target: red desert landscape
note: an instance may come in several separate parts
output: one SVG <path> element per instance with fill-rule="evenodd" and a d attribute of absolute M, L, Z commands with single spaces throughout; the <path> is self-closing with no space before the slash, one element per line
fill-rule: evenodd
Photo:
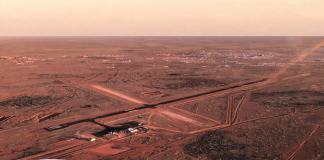
<path fill-rule="evenodd" d="M 313 159 L 324 159 L 324 62 L 324 49 L 320 44 L 324 41 L 324 37 L 147 37 L 0 37 L 0 159 L 6 160 L 13 159 L 31 160 L 36 159 L 67 159 L 71 160 L 90 159 L 100 160 L 117 159 L 141 160 L 148 159 L 223 159 L 229 160 L 240 159 L 292 159 L 296 160 Z"/>

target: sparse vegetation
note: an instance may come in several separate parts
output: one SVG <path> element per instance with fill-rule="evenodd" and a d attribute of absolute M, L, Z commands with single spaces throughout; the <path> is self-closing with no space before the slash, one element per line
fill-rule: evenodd
<path fill-rule="evenodd" d="M 196 113 L 197 113 L 198 106 L 197 102 L 196 104 L 194 104 L 193 108 L 193 112 Z"/>
<path fill-rule="evenodd" d="M 14 107 L 18 109 L 28 107 L 41 105 L 45 105 L 51 103 L 58 102 L 56 101 L 61 100 L 69 97 L 61 97 L 55 98 L 57 97 L 43 96 L 25 96 L 27 95 L 23 96 L 12 99 L 7 100 L 0 102 L 0 106 L 5 107 Z"/>
<path fill-rule="evenodd" d="M 244 148 L 249 147 L 249 145 L 243 144 L 239 144 L 225 137 L 221 134 L 225 134 L 215 131 L 210 131 L 201 136 L 199 139 L 191 143 L 184 146 L 184 149 L 186 153 L 192 156 L 198 157 L 200 155 L 204 154 L 208 154 L 208 158 L 209 157 L 213 159 L 248 159 L 245 153 L 240 151 L 246 149 Z"/>
<path fill-rule="evenodd" d="M 47 151 L 46 149 L 35 146 L 31 146 L 33 147 L 28 147 L 27 149 L 23 150 L 23 153 L 19 158 L 27 157 L 33 155 L 41 153 Z"/>
<path fill-rule="evenodd" d="M 222 84 L 227 84 L 224 82 L 212 79 L 208 79 L 196 78 L 197 79 L 191 78 L 181 78 L 183 79 L 179 79 L 183 82 L 169 83 L 164 86 L 169 89 L 189 88 L 197 87 L 201 86 L 202 87 L 214 87 L 218 86 Z"/>
<path fill-rule="evenodd" d="M 324 93 L 320 92 L 312 91 L 300 90 L 296 90 L 294 91 L 277 92 L 263 93 L 252 93 L 251 96 L 251 100 L 260 103 L 264 105 L 268 105 L 276 107 L 299 107 L 309 105 L 320 106 L 324 106 L 324 101 L 323 96 L 324 98 Z"/>

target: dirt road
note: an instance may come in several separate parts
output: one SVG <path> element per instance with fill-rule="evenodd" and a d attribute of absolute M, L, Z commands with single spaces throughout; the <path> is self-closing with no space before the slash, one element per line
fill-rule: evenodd
<path fill-rule="evenodd" d="M 108 89 L 104 87 L 97 85 L 89 85 L 92 87 L 108 93 L 116 96 L 127 100 L 133 102 L 137 104 L 145 104 L 146 102 L 135 99 L 120 93 L 116 91 L 114 91 L 110 89 Z"/>
<path fill-rule="evenodd" d="M 233 97 L 231 94 L 228 98 L 228 106 L 227 111 L 226 124 L 231 125 L 232 123 L 232 105 Z"/>

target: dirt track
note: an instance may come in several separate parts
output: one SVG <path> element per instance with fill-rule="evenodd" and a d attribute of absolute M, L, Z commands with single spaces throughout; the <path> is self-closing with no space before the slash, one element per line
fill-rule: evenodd
<path fill-rule="evenodd" d="M 231 125 L 232 123 L 232 107 L 233 103 L 232 105 L 233 97 L 231 94 L 229 97 L 228 95 L 228 104 L 227 113 L 226 120 L 226 124 Z"/>
<path fill-rule="evenodd" d="M 98 89 L 111 94 L 119 97 L 132 102 L 138 104 L 145 104 L 146 102 L 135 99 L 120 93 L 116 91 L 114 91 L 110 89 L 108 89 L 104 87 L 97 85 L 91 85 L 91 87 Z"/>

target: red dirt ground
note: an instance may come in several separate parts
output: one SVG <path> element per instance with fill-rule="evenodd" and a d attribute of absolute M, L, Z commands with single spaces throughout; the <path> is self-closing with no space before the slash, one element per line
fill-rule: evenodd
<path fill-rule="evenodd" d="M 175 37 L 146 37 L 120 38 L 116 37 L 78 38 L 18 38 L 0 38 L 1 52 L 0 65 L 0 159 L 37 159 L 50 158 L 75 160 L 80 159 L 208 159 L 324 159 L 323 146 L 324 94 L 323 73 L 323 47 L 313 51 L 301 61 L 297 57 L 324 39 L 320 37 L 303 38 L 305 43 L 297 45 L 292 44 L 283 37 L 234 37 L 230 38 L 210 37 L 189 37 L 185 38 Z M 138 132 L 109 134 L 115 131 L 131 127 L 138 128 Z M 51 130 L 47 127 L 59 126 L 63 129 Z M 92 143 L 88 138 L 97 138 Z"/>

